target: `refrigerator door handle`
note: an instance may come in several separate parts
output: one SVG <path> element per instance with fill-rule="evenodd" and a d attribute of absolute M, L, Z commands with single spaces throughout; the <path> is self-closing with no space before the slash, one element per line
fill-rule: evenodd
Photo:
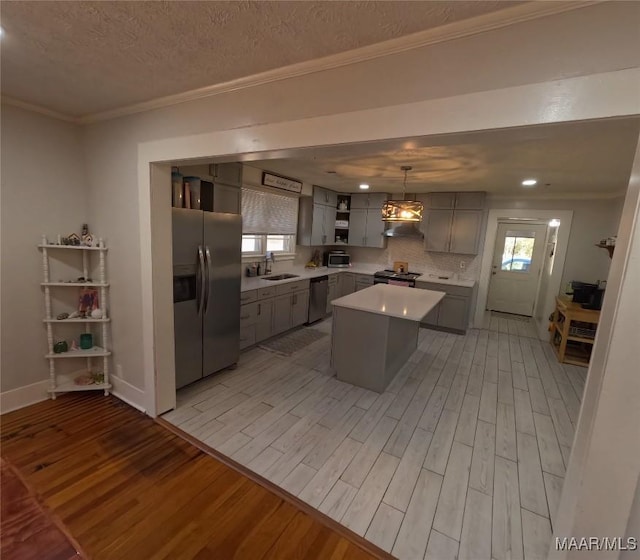
<path fill-rule="evenodd" d="M 205 246 L 205 260 L 206 264 L 205 271 L 205 287 L 206 285 L 204 304 L 204 309 L 203 314 L 206 315 L 208 309 L 210 297 L 211 283 L 212 274 L 211 265 L 211 255 L 209 246 Z"/>
<path fill-rule="evenodd" d="M 198 268 L 196 276 L 196 298 L 197 312 L 199 316 L 202 312 L 203 304 L 203 289 L 204 287 L 203 278 L 205 270 L 204 267 L 204 255 L 202 246 L 198 246 Z"/>

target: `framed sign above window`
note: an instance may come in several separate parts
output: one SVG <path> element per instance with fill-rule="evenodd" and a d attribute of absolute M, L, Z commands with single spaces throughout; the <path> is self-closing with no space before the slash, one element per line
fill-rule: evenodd
<path fill-rule="evenodd" d="M 262 173 L 262 184 L 266 186 L 272 187 L 300 194 L 302 190 L 302 182 L 265 172 Z"/>

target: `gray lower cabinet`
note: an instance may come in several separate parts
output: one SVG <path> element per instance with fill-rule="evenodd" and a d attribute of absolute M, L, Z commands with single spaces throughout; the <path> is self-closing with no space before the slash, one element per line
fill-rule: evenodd
<path fill-rule="evenodd" d="M 291 296 L 292 300 L 291 305 L 291 312 L 292 328 L 306 323 L 308 319 L 309 303 L 310 290 L 304 290 L 306 291 L 296 292 Z"/>
<path fill-rule="evenodd" d="M 440 327 L 457 330 L 466 331 L 467 327 L 470 298 L 466 297 L 451 295 L 447 294 L 439 304 L 438 319 L 437 325 Z"/>
<path fill-rule="evenodd" d="M 273 300 L 273 309 L 272 336 L 282 333 L 294 327 L 304 324 L 308 318 L 309 294 L 309 289 L 301 291 L 297 291 L 289 294 L 278 296 Z"/>
<path fill-rule="evenodd" d="M 272 336 L 272 327 L 274 303 L 273 297 L 272 298 L 257 302 L 257 307 L 255 329 L 255 337 L 256 343 L 263 341 Z"/>
<path fill-rule="evenodd" d="M 446 294 L 442 301 L 421 321 L 421 326 L 429 328 L 440 328 L 464 333 L 468 327 L 473 290 L 473 288 L 436 284 L 421 282 L 416 282 L 416 288 L 445 292 Z"/>
<path fill-rule="evenodd" d="M 374 284 L 373 276 L 364 274 L 357 274 L 355 281 L 355 291 L 357 291 L 368 288 Z"/>
<path fill-rule="evenodd" d="M 272 335 L 276 335 L 286 331 L 292 328 L 291 308 L 292 304 L 292 295 L 288 294 L 287 295 L 279 296 L 274 299 L 272 330 Z"/>
<path fill-rule="evenodd" d="M 328 292 L 326 313 L 332 313 L 332 307 L 331 302 L 339 296 L 338 291 L 338 275 L 334 274 L 329 276 L 328 287 Z"/>
<path fill-rule="evenodd" d="M 353 273 L 343 272 L 339 274 L 338 283 L 338 297 L 342 297 L 349 294 L 355 292 L 355 274 Z"/>

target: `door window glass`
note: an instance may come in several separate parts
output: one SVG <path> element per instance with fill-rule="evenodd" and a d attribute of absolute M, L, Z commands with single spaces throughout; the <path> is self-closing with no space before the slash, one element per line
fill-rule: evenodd
<path fill-rule="evenodd" d="M 515 231 L 507 231 L 501 265 L 501 271 L 524 272 L 528 272 L 530 267 L 535 241 L 535 232 Z"/>

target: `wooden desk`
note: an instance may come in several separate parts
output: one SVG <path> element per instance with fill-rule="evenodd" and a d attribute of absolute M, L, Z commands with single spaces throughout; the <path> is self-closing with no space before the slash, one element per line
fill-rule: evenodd
<path fill-rule="evenodd" d="M 572 302 L 568 297 L 556 297 L 556 304 L 551 327 L 551 343 L 557 354 L 559 362 L 583 366 L 588 366 L 592 347 L 594 343 L 597 326 L 600 316 L 600 310 L 591 310 L 582 308 L 581 304 Z M 586 324 L 581 326 L 571 324 L 577 322 Z M 576 332 L 578 328 L 583 332 Z"/>

